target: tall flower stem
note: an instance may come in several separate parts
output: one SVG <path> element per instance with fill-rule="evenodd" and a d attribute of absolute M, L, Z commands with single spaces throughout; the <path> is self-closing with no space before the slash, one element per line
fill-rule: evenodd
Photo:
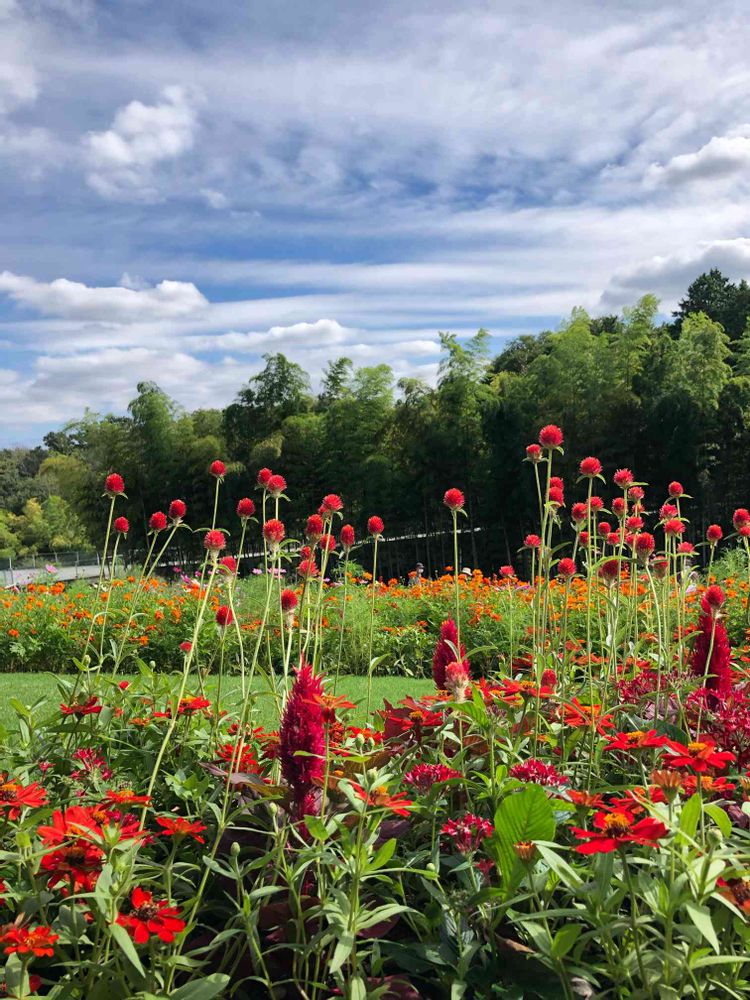
<path fill-rule="evenodd" d="M 334 676 L 333 693 L 336 694 L 342 657 L 348 594 L 348 576 L 349 548 L 344 549 L 344 570 L 343 593 L 342 609 L 339 628 L 339 641 L 336 667 Z"/>
<path fill-rule="evenodd" d="M 369 632 L 367 665 L 368 675 L 366 710 L 366 719 L 369 720 L 371 705 L 372 683 L 372 675 L 373 671 L 372 660 L 373 636 L 375 612 L 375 603 L 377 583 L 377 562 L 379 534 L 374 534 L 374 543 L 373 566 Z"/>

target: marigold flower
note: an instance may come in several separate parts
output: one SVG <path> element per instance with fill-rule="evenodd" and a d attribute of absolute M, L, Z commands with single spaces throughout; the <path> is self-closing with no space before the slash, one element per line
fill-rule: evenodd
<path fill-rule="evenodd" d="M 346 524 L 342 526 L 339 536 L 339 539 L 341 546 L 345 553 L 349 552 L 355 543 L 355 532 L 353 526 Z"/>
<path fill-rule="evenodd" d="M 122 476 L 117 473 L 112 473 L 106 477 L 105 484 L 105 492 L 112 497 L 119 495 L 124 495 L 125 485 Z"/>
<path fill-rule="evenodd" d="M 451 488 L 446 491 L 444 495 L 444 504 L 451 510 L 455 512 L 463 509 L 465 505 L 465 498 L 463 492 L 455 488 Z"/>
<path fill-rule="evenodd" d="M 219 479 L 223 478 L 226 473 L 226 465 L 220 460 L 216 460 L 211 463 L 209 470 L 211 475 Z"/>
<path fill-rule="evenodd" d="M 382 519 L 376 515 L 372 515 L 367 522 L 367 530 L 370 535 L 374 537 L 380 537 L 384 530 L 384 524 Z"/>
<path fill-rule="evenodd" d="M 239 500 L 236 509 L 236 513 L 241 519 L 246 520 L 254 515 L 256 509 L 254 501 L 251 499 L 246 497 Z"/>
<path fill-rule="evenodd" d="M 535 464 L 542 460 L 542 450 L 539 444 L 533 443 L 526 447 L 526 456 L 528 460 Z"/>
<path fill-rule="evenodd" d="M 343 502 L 340 496 L 333 494 L 327 494 L 323 499 L 321 506 L 328 513 L 333 513 L 340 512 L 343 508 Z"/>
<path fill-rule="evenodd" d="M 224 534 L 218 530 L 209 530 L 204 537 L 204 546 L 206 550 L 213 553 L 217 553 L 226 547 L 226 540 Z"/>
<path fill-rule="evenodd" d="M 217 625 L 221 628 L 224 628 L 232 624 L 234 620 L 234 616 L 230 608 L 226 605 L 222 605 L 216 610 L 216 614 L 215 616 Z"/>
<path fill-rule="evenodd" d="M 273 497 L 278 498 L 285 492 L 287 485 L 285 478 L 279 474 L 274 474 L 269 479 L 266 487 L 269 493 Z"/>
<path fill-rule="evenodd" d="M 186 503 L 180 499 L 175 499 L 169 504 L 168 512 L 170 519 L 175 523 L 180 523 L 185 516 L 187 509 Z"/>
<path fill-rule="evenodd" d="M 572 832 L 577 838 L 585 842 L 577 845 L 574 850 L 581 854 L 609 853 L 627 844 L 633 844 L 652 847 L 658 847 L 658 841 L 668 835 L 668 828 L 661 822 L 649 817 L 636 821 L 631 811 L 622 810 L 610 812 L 601 811 L 596 813 L 593 819 L 594 831 L 588 831 L 573 827 Z"/>
<path fill-rule="evenodd" d="M 161 511 L 156 511 L 151 516 L 149 520 L 149 529 L 157 533 L 163 530 L 167 527 L 167 516 Z"/>
<path fill-rule="evenodd" d="M 614 483 L 621 488 L 626 489 L 634 482 L 634 476 L 631 470 L 626 468 L 622 468 L 617 470 L 614 474 L 613 479 Z"/>
<path fill-rule="evenodd" d="M 120 534 L 125 535 L 129 532 L 130 527 L 128 519 L 124 516 L 120 516 L 114 520 L 113 525 L 115 531 Z"/>
<path fill-rule="evenodd" d="M 580 463 L 580 475 L 594 478 L 602 473 L 602 465 L 598 458 L 590 456 L 583 459 Z"/>
<path fill-rule="evenodd" d="M 20 955 L 33 955 L 39 957 L 52 957 L 54 953 L 54 944 L 59 939 L 59 935 L 53 932 L 49 926 L 39 926 L 35 927 L 12 927 L 0 936 L 0 942 L 5 946 L 4 950 L 7 955 L 16 953 Z"/>
<path fill-rule="evenodd" d="M 563 443 L 563 432 L 558 426 L 552 424 L 544 426 L 540 431 L 538 440 L 541 447 L 547 449 L 552 449 L 559 448 Z"/>
<path fill-rule="evenodd" d="M 168 944 L 173 941 L 176 935 L 185 929 L 186 923 L 178 917 L 181 911 L 178 907 L 170 906 L 168 900 L 154 900 L 153 894 L 138 887 L 133 890 L 130 899 L 131 908 L 128 914 L 119 913 L 117 923 L 126 929 L 136 944 L 146 944 L 151 936 L 156 936 L 163 942 Z"/>
<path fill-rule="evenodd" d="M 182 817 L 177 816 L 175 817 L 156 817 L 156 823 L 163 828 L 162 836 L 172 837 L 176 840 L 180 841 L 188 837 L 190 837 L 199 843 L 204 845 L 205 839 L 199 835 L 208 828 L 201 822 L 192 822 Z"/>

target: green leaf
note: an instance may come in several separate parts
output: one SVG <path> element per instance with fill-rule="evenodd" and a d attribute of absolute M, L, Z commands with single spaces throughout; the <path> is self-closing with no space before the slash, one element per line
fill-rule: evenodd
<path fill-rule="evenodd" d="M 364 980 L 359 975 L 351 979 L 349 993 L 350 1000 L 366 1000 L 367 994 L 367 989 Z"/>
<path fill-rule="evenodd" d="M 118 945 L 129 963 L 139 975 L 145 977 L 145 971 L 131 938 L 126 929 L 117 923 L 114 923 L 110 925 L 110 932 L 115 941 Z"/>
<path fill-rule="evenodd" d="M 718 954 L 720 950 L 719 942 L 714 928 L 712 919 L 711 912 L 708 908 L 691 900 L 685 903 L 685 908 L 690 918 L 693 923 L 713 949 Z"/>
<path fill-rule="evenodd" d="M 342 930 L 337 936 L 337 943 L 332 956 L 331 961 L 328 967 L 328 973 L 332 975 L 340 969 L 350 956 L 354 945 L 354 935 L 349 930 Z"/>
<path fill-rule="evenodd" d="M 305 815 L 304 820 L 307 828 L 312 837 L 321 842 L 323 842 L 328 839 L 328 832 L 325 824 L 320 818 L 313 815 Z"/>
<path fill-rule="evenodd" d="M 394 854 L 397 842 L 394 837 L 383 843 L 367 866 L 366 873 L 371 873 L 381 868 L 387 864 Z"/>
<path fill-rule="evenodd" d="M 573 946 L 583 930 L 582 925 L 578 924 L 568 924 L 556 931 L 552 944 L 552 955 L 557 958 L 561 958 L 568 953 Z"/>
<path fill-rule="evenodd" d="M 216 973 L 200 980 L 190 982 L 171 993 L 172 1000 L 211 1000 L 222 992 L 229 981 L 230 976 Z"/>
<path fill-rule="evenodd" d="M 496 848 L 505 891 L 509 896 L 522 880 L 526 867 L 517 856 L 514 845 L 520 842 L 541 840 L 548 841 L 554 839 L 555 825 L 552 805 L 543 788 L 537 785 L 531 784 L 507 796 L 500 804 L 495 815 L 495 832 L 493 844 Z"/>
<path fill-rule="evenodd" d="M 693 839 L 697 830 L 701 812 L 701 799 L 700 795 L 696 793 L 686 802 L 681 811 L 679 821 L 679 829 L 686 834 L 688 838 Z"/>
<path fill-rule="evenodd" d="M 714 821 L 719 828 L 725 839 L 728 839 L 732 833 L 732 824 L 730 819 L 726 812 L 719 806 L 714 803 L 708 803 L 704 805 L 704 810 Z"/>

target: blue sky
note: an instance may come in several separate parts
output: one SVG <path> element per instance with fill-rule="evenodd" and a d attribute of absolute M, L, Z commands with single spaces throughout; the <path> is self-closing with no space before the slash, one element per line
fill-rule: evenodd
<path fill-rule="evenodd" d="M 234 0 L 0 0 L 0 442 L 31 443 L 85 410 L 123 412 L 138 380 L 153 379 L 187 408 L 226 405 L 268 351 L 282 350 L 317 377 L 326 360 L 345 354 L 361 365 L 389 361 L 398 376 L 436 377 L 439 329 L 466 335 L 488 327 L 496 345 L 519 333 L 553 327 L 576 305 L 597 312 L 616 310 L 653 290 L 668 313 L 694 276 L 715 265 L 736 279 L 750 272 L 750 25 L 743 3 L 546 1 L 541 3 L 321 2 Z"/>

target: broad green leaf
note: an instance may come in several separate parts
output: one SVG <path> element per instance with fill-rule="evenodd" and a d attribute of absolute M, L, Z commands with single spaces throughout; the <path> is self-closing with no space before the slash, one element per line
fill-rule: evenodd
<path fill-rule="evenodd" d="M 216 973 L 200 980 L 188 983 L 171 993 L 172 1000 L 209 1000 L 220 995 L 229 982 L 230 976 Z"/>
<path fill-rule="evenodd" d="M 583 929 L 582 925 L 570 923 L 564 926 L 557 931 L 552 942 L 552 955 L 557 958 L 560 958 L 567 954 L 573 946 L 580 935 Z"/>
<path fill-rule="evenodd" d="M 320 818 L 313 815 L 305 815 L 304 820 L 307 828 L 312 837 L 321 842 L 323 842 L 328 839 L 328 832 L 325 824 Z"/>
<path fill-rule="evenodd" d="M 679 821 L 679 827 L 689 838 L 694 839 L 697 830 L 701 812 L 701 797 L 696 793 L 686 802 L 681 811 Z"/>
<path fill-rule="evenodd" d="M 130 964 L 137 973 L 145 977 L 145 971 L 131 938 L 126 929 L 118 924 L 114 923 L 110 925 L 110 933 Z"/>
<path fill-rule="evenodd" d="M 495 833 L 493 842 L 496 848 L 506 894 L 510 895 L 522 880 L 526 867 L 517 856 L 514 845 L 521 842 L 550 841 L 554 838 L 555 826 L 552 805 L 543 788 L 537 785 L 530 784 L 506 797 L 500 804 L 495 814 Z"/>
<path fill-rule="evenodd" d="M 327 972 L 332 975 L 340 969 L 350 956 L 354 945 L 354 936 L 349 930 L 342 930 L 337 936 L 338 939 Z"/>
<path fill-rule="evenodd" d="M 718 955 L 720 948 L 713 924 L 711 912 L 708 908 L 691 900 L 685 903 L 685 908 L 692 922 Z"/>

